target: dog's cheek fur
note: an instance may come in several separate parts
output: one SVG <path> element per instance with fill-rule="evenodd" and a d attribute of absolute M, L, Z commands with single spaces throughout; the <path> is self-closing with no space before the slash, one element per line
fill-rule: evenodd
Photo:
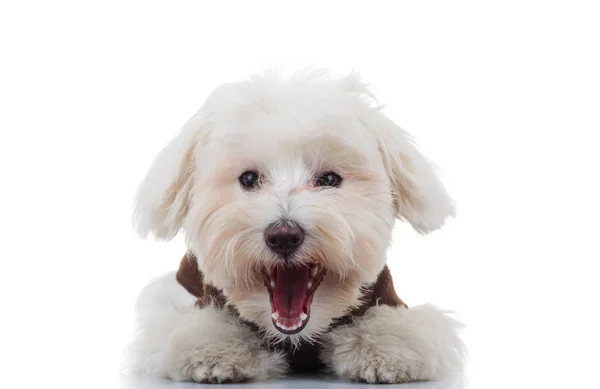
<path fill-rule="evenodd" d="M 430 305 L 423 305 L 410 308 L 383 306 L 372 307 L 365 316 L 354 320 L 350 325 L 337 328 L 324 336 L 322 359 L 337 375 L 353 380 L 364 381 L 371 383 L 396 383 L 413 381 L 436 380 L 446 378 L 462 369 L 466 352 L 465 347 L 457 333 L 461 325 L 445 313 Z"/>
<path fill-rule="evenodd" d="M 348 222 L 355 236 L 353 252 L 355 261 L 359 269 L 361 284 L 374 282 L 386 263 L 386 253 L 391 239 L 391 235 L 395 220 L 391 211 L 392 205 L 391 188 L 381 180 L 352 183 L 353 188 L 349 188 L 349 198 L 343 198 L 341 208 L 343 216 Z"/>
<path fill-rule="evenodd" d="M 220 289 L 227 291 L 235 287 L 247 287 L 258 281 L 256 269 L 258 265 L 257 261 L 266 260 L 272 256 L 264 245 L 263 235 L 267 220 L 274 217 L 269 215 L 270 209 L 265 199 L 260 197 L 251 197 L 243 193 L 236 187 L 237 183 L 209 181 L 204 179 L 194 194 L 193 205 L 185 227 L 187 243 L 196 256 L 200 268 L 205 274 L 207 280 Z"/>
<path fill-rule="evenodd" d="M 347 180 L 339 191 L 331 192 L 327 189 L 314 193 L 310 192 L 300 193 L 291 201 L 298 211 L 294 213 L 297 220 L 313 232 L 306 243 L 306 255 L 310 256 L 316 253 L 323 253 L 321 260 L 323 265 L 331 272 L 343 278 L 357 277 L 360 285 L 374 282 L 386 262 L 386 254 L 395 220 L 393 214 L 393 203 L 389 186 L 383 174 L 372 179 L 360 181 Z"/>

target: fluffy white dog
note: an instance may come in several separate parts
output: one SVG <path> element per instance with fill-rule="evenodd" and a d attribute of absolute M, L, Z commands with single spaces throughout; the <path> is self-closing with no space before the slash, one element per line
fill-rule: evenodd
<path fill-rule="evenodd" d="M 140 188 L 134 219 L 141 235 L 167 240 L 184 231 L 188 249 L 179 270 L 152 281 L 141 293 L 137 305 L 139 330 L 130 347 L 129 366 L 138 373 L 166 378 L 204 382 L 260 380 L 291 372 L 324 369 L 351 380 L 389 383 L 440 379 L 462 368 L 464 347 L 457 333 L 458 323 L 436 308 L 428 305 L 408 308 L 395 293 L 385 258 L 396 217 L 406 221 L 423 234 L 439 228 L 454 211 L 452 202 L 431 165 L 411 142 L 410 137 L 375 106 L 373 97 L 356 75 L 335 80 L 320 71 L 284 79 L 272 73 L 219 87 L 156 158 Z"/>

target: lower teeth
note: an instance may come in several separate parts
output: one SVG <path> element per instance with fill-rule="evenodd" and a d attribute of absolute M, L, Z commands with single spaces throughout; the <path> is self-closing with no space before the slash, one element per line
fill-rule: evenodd
<path fill-rule="evenodd" d="M 303 323 L 308 317 L 308 315 L 304 312 L 300 314 L 299 321 L 295 324 L 291 326 L 287 326 L 283 324 L 282 324 L 278 321 L 279 317 L 279 313 L 277 312 L 273 312 L 271 316 L 275 322 L 276 326 L 286 331 L 290 331 L 295 330 L 300 327 Z"/>

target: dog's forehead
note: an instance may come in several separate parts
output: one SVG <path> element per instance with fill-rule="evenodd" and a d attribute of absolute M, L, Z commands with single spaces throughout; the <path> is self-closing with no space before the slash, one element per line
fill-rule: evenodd
<path fill-rule="evenodd" d="M 318 117 L 292 115 L 288 112 L 283 111 L 276 113 L 236 118 L 215 126 L 212 138 L 213 146 L 218 149 L 236 150 L 236 152 L 257 151 L 267 154 L 297 153 L 315 151 L 326 149 L 333 151 L 340 150 L 352 151 L 362 154 L 368 158 L 377 153 L 377 141 L 371 132 L 361 126 L 360 121 L 354 118 Z"/>
<path fill-rule="evenodd" d="M 376 134 L 363 124 L 362 116 L 371 111 L 360 99 L 349 93 L 338 83 L 305 83 L 295 84 L 258 82 L 230 85 L 220 90 L 205 108 L 210 117 L 210 144 L 213 156 L 210 160 L 221 163 L 237 164 L 244 159 L 249 166 L 253 163 L 273 164 L 280 160 L 293 160 L 318 164 L 324 162 L 334 165 L 342 159 L 355 166 L 360 163 L 371 166 L 381 161 Z M 224 163 L 223 158 L 229 159 Z"/>
<path fill-rule="evenodd" d="M 338 132 L 318 130 L 310 131 L 283 130 L 281 131 L 241 131 L 219 139 L 215 142 L 213 153 L 218 156 L 214 160 L 227 159 L 227 164 L 242 164 L 247 167 L 255 166 L 260 169 L 295 169 L 302 165 L 309 171 L 347 166 L 353 169 L 362 168 L 369 169 L 381 159 L 376 145 L 372 144 L 369 139 L 360 137 L 355 134 L 346 134 Z"/>

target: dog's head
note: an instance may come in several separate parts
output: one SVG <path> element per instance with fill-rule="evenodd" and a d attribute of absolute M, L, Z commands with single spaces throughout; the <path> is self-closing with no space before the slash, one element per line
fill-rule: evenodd
<path fill-rule="evenodd" d="M 327 328 L 333 318 L 340 316 L 358 301 L 361 286 L 373 282 L 383 267 L 395 218 L 405 220 L 423 234 L 442 227 L 446 218 L 454 213 L 452 202 L 430 164 L 411 142 L 407 134 L 375 107 L 371 95 L 355 75 L 340 79 L 332 79 L 321 74 L 311 74 L 284 80 L 274 75 L 259 76 L 250 81 L 224 85 L 212 93 L 203 106 L 184 126 L 180 132 L 158 155 L 141 186 L 134 219 L 140 234 L 168 240 L 183 229 L 190 250 L 195 254 L 206 281 L 221 289 L 244 318 L 255 323 L 278 339 L 309 339 Z"/>

